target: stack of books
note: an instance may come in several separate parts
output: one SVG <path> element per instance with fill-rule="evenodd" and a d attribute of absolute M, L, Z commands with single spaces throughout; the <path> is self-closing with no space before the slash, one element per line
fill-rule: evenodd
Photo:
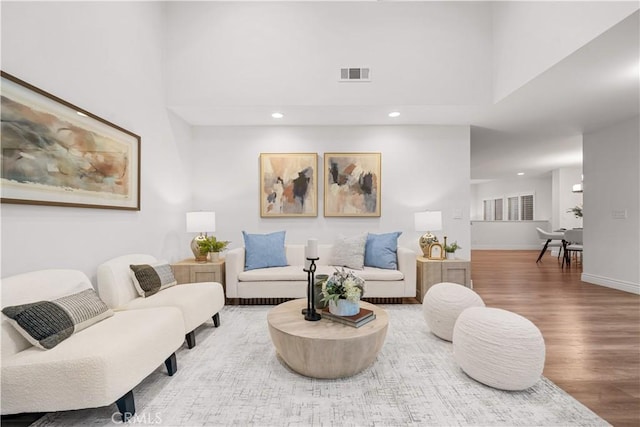
<path fill-rule="evenodd" d="M 343 316 L 335 315 L 330 312 L 328 306 L 320 311 L 322 318 L 328 319 L 335 322 L 340 323 L 351 326 L 357 328 L 375 319 L 376 317 L 375 313 L 371 310 L 363 308 L 360 308 L 360 312 L 358 314 L 351 316 Z"/>

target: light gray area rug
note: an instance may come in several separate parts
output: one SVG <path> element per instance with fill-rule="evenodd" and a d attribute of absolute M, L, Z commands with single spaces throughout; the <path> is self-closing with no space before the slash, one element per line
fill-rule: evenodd
<path fill-rule="evenodd" d="M 190 351 L 184 346 L 178 352 L 178 372 L 172 377 L 167 376 L 164 366 L 153 373 L 134 390 L 137 413 L 130 425 L 197 426 L 390 426 L 414 425 L 427 426 L 599 426 L 610 425 L 544 377 L 527 391 L 509 392 L 492 389 L 475 381 L 462 372 L 453 360 L 451 343 L 441 340 L 430 333 L 423 318 L 420 305 L 385 305 L 390 317 L 390 325 L 384 347 L 373 365 L 354 377 L 337 380 L 320 380 L 303 377 L 289 370 L 276 355 L 269 336 L 266 318 L 270 306 L 226 306 L 221 313 L 221 326 L 203 325 L 196 332 L 197 346 Z M 116 406 L 48 414 L 33 425 L 39 426 L 111 425 Z"/>

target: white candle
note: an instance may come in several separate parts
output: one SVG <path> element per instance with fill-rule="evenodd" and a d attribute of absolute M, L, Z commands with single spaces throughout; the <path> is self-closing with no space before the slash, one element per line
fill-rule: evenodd
<path fill-rule="evenodd" d="M 306 257 L 309 258 L 318 258 L 318 240 L 314 238 L 310 238 L 312 239 L 308 239 L 306 251 Z"/>

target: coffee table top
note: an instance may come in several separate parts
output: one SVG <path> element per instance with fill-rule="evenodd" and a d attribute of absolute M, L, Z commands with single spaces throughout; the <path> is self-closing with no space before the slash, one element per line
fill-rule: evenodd
<path fill-rule="evenodd" d="M 361 300 L 360 307 L 375 311 L 376 319 L 357 328 L 339 323 L 328 319 L 322 319 L 319 321 L 306 321 L 300 311 L 307 306 L 307 299 L 297 299 L 280 304 L 269 311 L 267 319 L 270 326 L 279 330 L 284 333 L 305 338 L 321 340 L 348 340 L 377 333 L 382 329 L 386 328 L 388 324 L 388 314 L 384 309 Z"/>

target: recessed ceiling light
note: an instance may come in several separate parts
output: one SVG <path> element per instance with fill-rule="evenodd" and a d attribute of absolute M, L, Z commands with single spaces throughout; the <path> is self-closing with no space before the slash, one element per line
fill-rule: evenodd
<path fill-rule="evenodd" d="M 398 117 L 400 116 L 400 112 L 394 111 L 395 112 L 391 112 L 387 115 L 392 118 Z"/>
<path fill-rule="evenodd" d="M 86 117 L 88 116 L 84 113 L 79 111 L 76 112 L 79 116 Z"/>
<path fill-rule="evenodd" d="M 284 114 L 279 112 L 273 112 L 271 116 L 276 119 L 280 119 L 284 117 Z"/>
<path fill-rule="evenodd" d="M 518 176 L 522 176 L 526 173 L 522 172 L 518 172 L 517 174 Z"/>

